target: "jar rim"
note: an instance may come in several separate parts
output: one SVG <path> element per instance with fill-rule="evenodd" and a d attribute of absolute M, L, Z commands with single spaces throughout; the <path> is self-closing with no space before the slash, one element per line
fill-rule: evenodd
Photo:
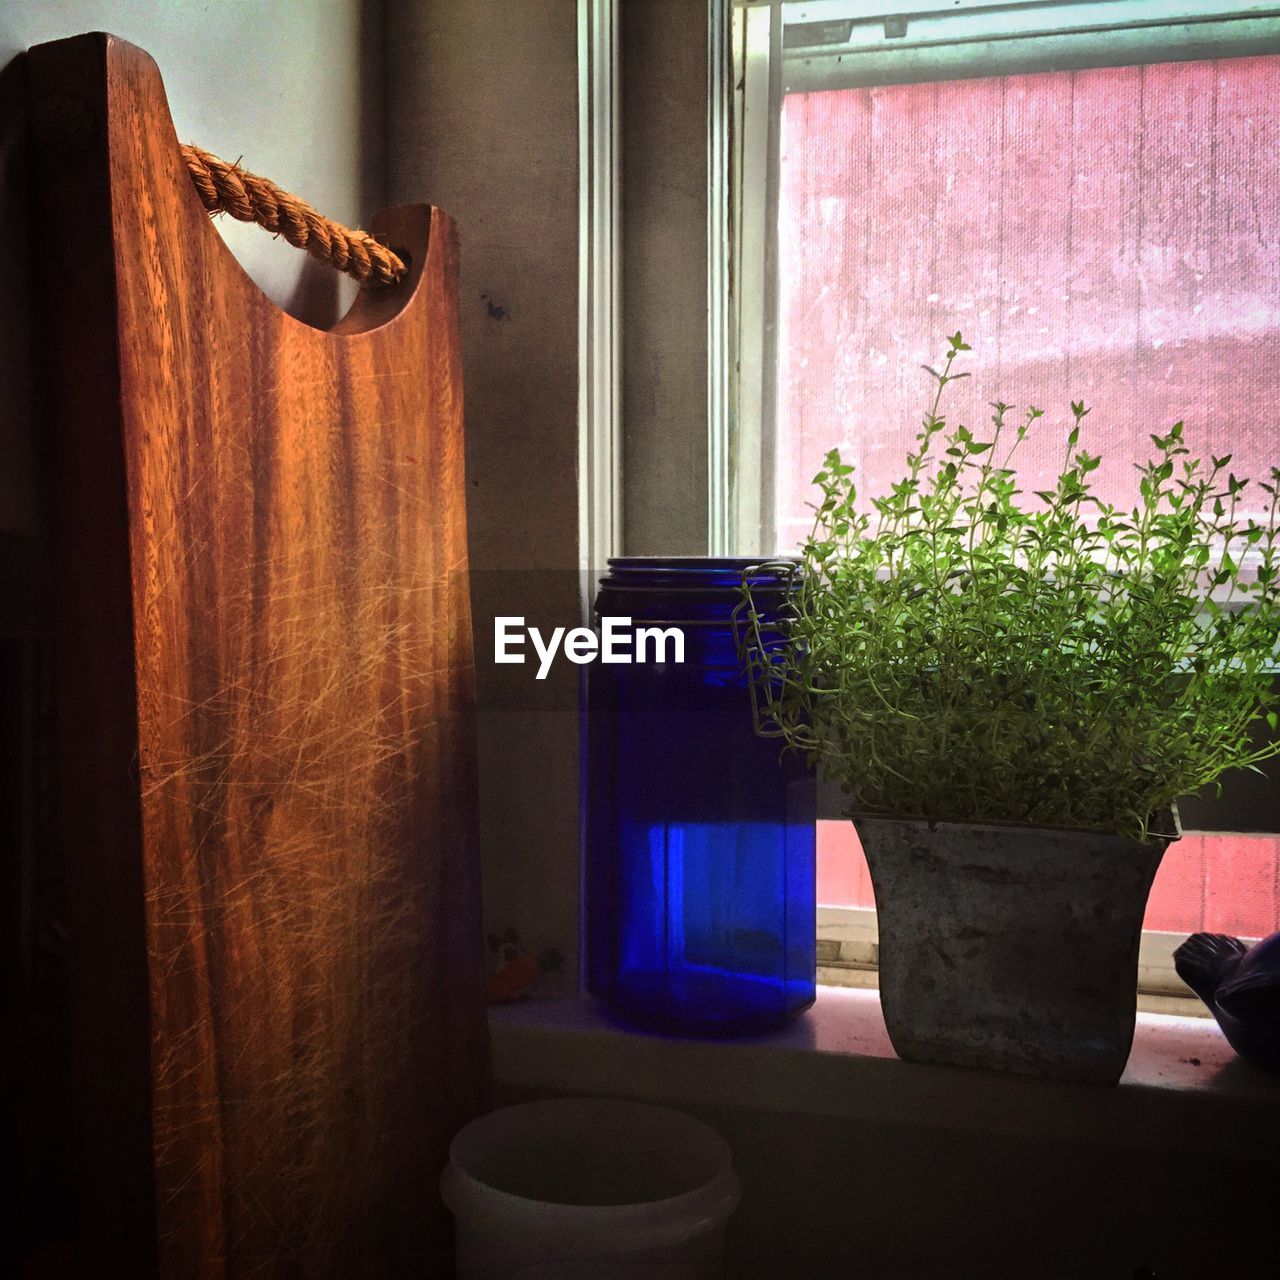
<path fill-rule="evenodd" d="M 794 580 L 801 563 L 798 559 L 787 557 L 611 557 L 608 562 L 608 571 L 599 578 L 599 590 L 630 591 L 659 591 L 669 593 L 704 593 L 717 596 L 723 593 L 739 593 L 745 576 L 754 588 L 767 592 L 785 592 Z"/>

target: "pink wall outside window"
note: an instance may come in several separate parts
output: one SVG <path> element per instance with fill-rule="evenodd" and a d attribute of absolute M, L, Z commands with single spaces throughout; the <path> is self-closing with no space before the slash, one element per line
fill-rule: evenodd
<path fill-rule="evenodd" d="M 1105 459 L 1096 486 L 1104 497 L 1121 501 L 1132 492 L 1132 463 L 1147 456 L 1149 434 L 1182 419 L 1193 451 L 1232 452 L 1235 473 L 1262 479 L 1280 459 L 1280 96 L 1280 57 L 1265 56 L 794 94 L 784 100 L 780 243 L 780 338 L 776 524 L 780 550 L 791 549 L 809 528 L 810 479 L 833 444 L 858 466 L 862 493 L 877 492 L 899 477 L 930 390 L 920 365 L 936 362 L 956 328 L 975 349 L 963 367 L 973 375 L 948 391 L 947 417 L 978 429 L 990 422 L 990 400 L 1039 405 L 1058 424 L 1081 397 L 1092 407 L 1081 444 Z M 1280 840 L 1196 835 L 1174 847 L 1161 870 L 1146 921 L 1149 928 L 1265 934 L 1280 926 Z M 824 824 L 820 838 L 819 895 L 823 903 L 873 904 L 856 840 L 847 824 Z M 1061 459 L 1061 432 L 1024 445 L 1020 472 L 1026 490 L 1046 486 Z"/>

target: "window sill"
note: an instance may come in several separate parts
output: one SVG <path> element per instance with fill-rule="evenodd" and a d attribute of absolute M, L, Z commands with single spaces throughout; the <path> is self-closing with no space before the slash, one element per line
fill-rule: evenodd
<path fill-rule="evenodd" d="M 1184 995 L 1155 990 L 1144 990 L 1139 988 L 1137 1006 L 1139 1013 L 1149 1013 L 1212 1021 L 1212 1014 L 1198 998 L 1189 993 Z M 875 964 L 850 962 L 839 960 L 824 963 L 820 960 L 818 967 L 818 983 L 830 987 L 878 990 L 878 970 Z"/>
<path fill-rule="evenodd" d="M 1156 1151 L 1212 1154 L 1256 1152 L 1261 1121 L 1274 1126 L 1280 1101 L 1280 1079 L 1237 1059 L 1214 1023 L 1198 1018 L 1140 1013 L 1129 1065 L 1118 1087 L 1107 1088 L 1003 1074 L 903 1063 L 892 1053 L 875 991 L 822 987 L 815 1006 L 783 1030 L 766 1037 L 724 1040 L 680 1039 L 623 1030 L 583 995 L 537 998 L 490 1011 L 495 1079 L 500 1094 L 575 1093 L 628 1096 L 688 1107 L 728 1107 L 1032 1137 L 1042 1140 Z"/>

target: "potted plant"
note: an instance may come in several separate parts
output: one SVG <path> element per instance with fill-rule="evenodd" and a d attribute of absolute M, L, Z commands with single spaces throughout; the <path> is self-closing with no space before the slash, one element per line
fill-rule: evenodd
<path fill-rule="evenodd" d="M 1278 741 L 1258 748 L 1251 731 L 1260 716 L 1276 731 L 1272 681 L 1280 622 L 1276 513 L 1280 471 L 1271 469 L 1261 518 L 1245 515 L 1230 457 L 1192 458 L 1179 423 L 1153 438 L 1153 457 L 1138 469 L 1135 504 L 1124 510 L 1100 500 L 1090 487 L 1099 458 L 1079 446 L 1086 406 L 1074 403 L 1057 484 L 1032 494 L 1018 488 L 1017 450 L 1030 433 L 1044 430 L 1041 411 L 995 403 L 991 429 L 980 435 L 940 416 L 941 399 L 966 344 L 958 332 L 934 381 L 934 396 L 901 481 L 862 504 L 852 468 L 833 449 L 818 474 L 814 529 L 804 544 L 784 635 L 762 625 L 747 586 L 737 619 L 740 648 L 753 677 L 758 732 L 777 736 L 840 783 L 869 861 L 879 918 L 881 999 L 890 1036 L 900 1057 L 1103 1082 L 1118 1080 L 1133 1040 L 1139 935 L 1149 889 L 1164 849 L 1178 834 L 1175 800 L 1280 751 Z"/>

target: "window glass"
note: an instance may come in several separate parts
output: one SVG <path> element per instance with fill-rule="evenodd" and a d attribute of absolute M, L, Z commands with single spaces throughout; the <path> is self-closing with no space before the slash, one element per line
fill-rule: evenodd
<path fill-rule="evenodd" d="M 1081 398 L 1092 408 L 1080 443 L 1104 459 L 1094 487 L 1105 500 L 1132 503 L 1135 463 L 1148 457 L 1149 436 L 1182 419 L 1194 453 L 1232 453 L 1231 471 L 1259 480 L 1280 460 L 1280 116 L 1280 54 L 784 94 L 778 131 L 775 422 L 764 466 L 773 550 L 788 553 L 810 529 L 811 478 L 832 445 L 858 467 L 863 502 L 900 477 L 931 390 L 921 365 L 935 363 L 957 328 L 974 348 L 961 367 L 973 376 L 948 388 L 945 416 L 978 429 L 990 421 L 992 399 L 1046 409 L 1046 424 L 1069 422 L 1069 403 Z M 1146 928 L 1181 933 L 1204 929 L 1251 937 L 1269 934 L 1280 924 L 1280 838 L 1192 833 L 1168 850 L 1151 896 Z M 823 822 L 819 829 L 819 903 L 829 906 L 875 907 L 866 864 L 851 823 Z M 1047 488 L 1061 465 L 1062 433 L 1047 426 L 1020 449 L 1022 489 Z M 1245 492 L 1259 516 L 1265 496 L 1255 485 Z"/>
<path fill-rule="evenodd" d="M 1280 217 L 1280 56 L 1271 55 L 787 94 L 782 102 L 778 240 L 778 365 L 773 528 L 779 552 L 792 548 L 809 527 L 810 481 L 824 452 L 835 444 L 859 469 L 863 495 L 881 491 L 900 476 L 930 390 L 920 365 L 937 362 L 947 334 L 959 328 L 974 349 L 963 367 L 973 376 L 947 389 L 946 417 L 977 427 L 990 421 L 989 400 L 1043 407 L 1050 421 L 1067 421 L 1069 401 L 1083 398 L 1092 408 L 1081 444 L 1104 458 L 1094 487 L 1108 501 L 1132 497 L 1135 462 L 1148 456 L 1149 435 L 1183 419 L 1193 452 L 1233 453 L 1232 471 L 1263 480 L 1280 455 L 1275 407 L 1280 389 Z M 1062 433 L 1044 429 L 1019 452 L 1024 490 L 1046 487 L 1061 463 Z"/>
<path fill-rule="evenodd" d="M 1250 938 L 1270 935 L 1280 924 L 1280 840 L 1271 836 L 1189 833 L 1169 848 L 1162 861 L 1148 905 L 1144 928 L 1185 934 L 1203 930 Z M 865 857 L 851 821 L 825 821 L 817 824 L 818 901 L 821 906 L 875 908 L 874 896 Z"/>

